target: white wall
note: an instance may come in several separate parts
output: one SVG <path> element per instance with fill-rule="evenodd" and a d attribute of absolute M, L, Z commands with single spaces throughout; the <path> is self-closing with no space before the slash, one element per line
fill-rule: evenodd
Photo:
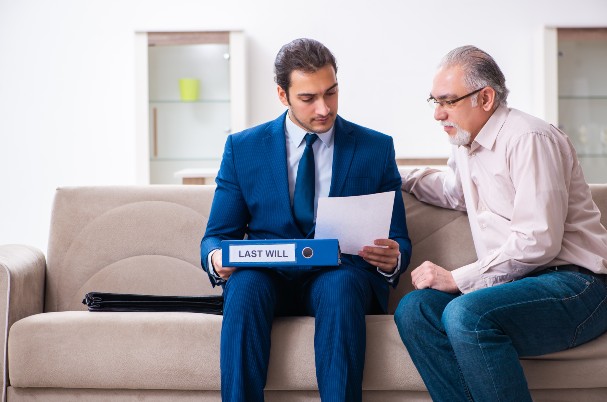
<path fill-rule="evenodd" d="M 447 156 L 448 146 L 425 103 L 436 64 L 447 51 L 462 44 L 474 44 L 491 53 L 502 67 L 511 90 L 510 105 L 543 116 L 541 95 L 534 91 L 538 78 L 537 39 L 545 26 L 607 26 L 607 0 L 512 0 L 499 3 L 476 0 L 403 1 L 399 0 L 310 0 L 302 3 L 273 0 L 170 0 L 84 0 L 0 0 L 0 225 L 0 243 L 27 243 L 46 250 L 51 204 L 56 186 L 137 183 L 135 120 L 135 31 L 244 30 L 247 35 L 249 74 L 249 124 L 256 124 L 274 118 L 283 108 L 276 98 L 272 69 L 274 57 L 281 45 L 297 37 L 312 37 L 324 42 L 335 54 L 339 62 L 340 115 L 394 136 L 398 157 Z"/>

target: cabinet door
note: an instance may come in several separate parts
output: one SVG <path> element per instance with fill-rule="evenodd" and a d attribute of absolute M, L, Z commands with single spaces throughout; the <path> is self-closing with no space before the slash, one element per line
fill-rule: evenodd
<path fill-rule="evenodd" d="M 230 105 L 225 102 L 198 102 L 190 104 L 159 102 L 151 102 L 150 109 L 150 126 L 152 127 L 150 152 L 152 160 L 220 160 L 227 135 L 230 131 L 229 125 L 230 117 Z"/>
<path fill-rule="evenodd" d="M 595 183 L 607 183 L 607 81 L 605 77 L 607 70 L 607 29 L 564 29 L 558 28 L 558 105 L 559 125 L 569 136 L 575 147 L 587 181 Z"/>
<path fill-rule="evenodd" d="M 191 45 L 155 46 L 149 48 L 149 76 L 150 156 L 152 161 L 205 160 L 220 160 L 226 136 L 230 131 L 230 85 L 229 44 L 198 44 Z M 195 79 L 199 81 L 199 94 L 196 100 L 181 100 L 179 80 L 184 78 Z"/>

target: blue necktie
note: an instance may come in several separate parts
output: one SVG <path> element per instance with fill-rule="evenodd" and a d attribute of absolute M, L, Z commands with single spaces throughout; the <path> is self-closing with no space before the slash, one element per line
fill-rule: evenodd
<path fill-rule="evenodd" d="M 306 146 L 298 166 L 298 171 L 295 186 L 293 202 L 293 210 L 296 221 L 301 231 L 307 236 L 313 227 L 314 215 L 315 179 L 314 151 L 312 145 L 319 136 L 309 133 L 305 135 Z"/>

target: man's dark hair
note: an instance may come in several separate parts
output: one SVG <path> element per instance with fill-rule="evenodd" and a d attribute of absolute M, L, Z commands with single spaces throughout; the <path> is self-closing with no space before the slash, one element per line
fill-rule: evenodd
<path fill-rule="evenodd" d="M 286 93 L 288 99 L 291 74 L 294 70 L 302 71 L 306 73 L 313 73 L 327 65 L 331 65 L 337 74 L 337 67 L 335 58 L 328 48 L 316 40 L 305 38 L 296 39 L 282 47 L 278 53 L 275 60 L 275 81 Z"/>

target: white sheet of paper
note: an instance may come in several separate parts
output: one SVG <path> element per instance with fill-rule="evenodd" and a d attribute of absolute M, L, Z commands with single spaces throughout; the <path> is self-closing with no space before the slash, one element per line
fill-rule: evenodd
<path fill-rule="evenodd" d="M 322 239 L 330 238 L 339 240 L 341 253 L 357 255 L 364 245 L 372 245 L 375 239 L 388 239 L 395 196 L 395 191 L 360 196 L 342 197 L 322 197 L 318 199 L 317 213 L 315 231 L 315 238 Z"/>

